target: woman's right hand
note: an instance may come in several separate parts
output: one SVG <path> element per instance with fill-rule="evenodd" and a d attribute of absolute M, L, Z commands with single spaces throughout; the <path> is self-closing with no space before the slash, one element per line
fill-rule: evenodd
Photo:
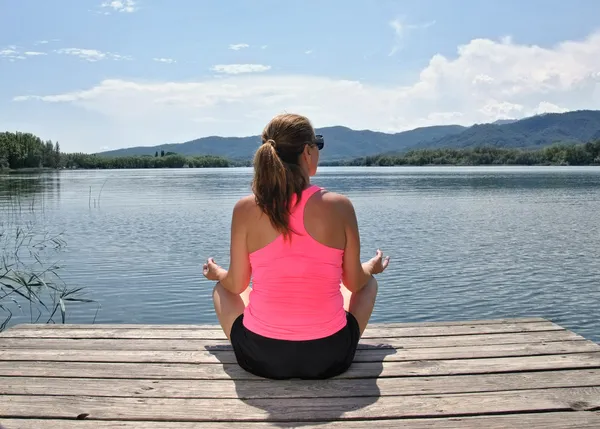
<path fill-rule="evenodd" d="M 203 274 L 206 279 L 213 281 L 221 281 L 223 276 L 222 272 L 225 270 L 217 264 L 212 257 L 207 259 L 206 263 L 203 266 Z"/>
<path fill-rule="evenodd" d="M 389 256 L 384 257 L 382 251 L 378 249 L 375 256 L 367 262 L 368 266 L 370 267 L 370 271 L 372 275 L 379 274 L 383 272 L 387 268 L 389 264 L 390 258 Z"/>

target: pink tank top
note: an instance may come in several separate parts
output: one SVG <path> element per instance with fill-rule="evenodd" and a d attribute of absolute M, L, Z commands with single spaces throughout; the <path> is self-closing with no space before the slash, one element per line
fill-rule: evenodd
<path fill-rule="evenodd" d="M 266 246 L 250 254 L 249 258 L 252 270 L 252 289 L 250 293 L 249 303 L 244 312 L 243 324 L 250 331 L 269 338 L 298 341 L 323 338 L 334 334 L 346 325 L 346 315 L 343 305 L 343 297 L 340 291 L 342 274 L 343 250 L 332 248 L 318 242 L 309 235 L 304 226 L 304 210 L 307 200 L 322 188 L 312 185 L 303 191 L 299 204 L 294 206 L 297 197 L 293 197 L 290 224 L 293 231 L 291 240 L 284 241 L 282 235 Z"/>

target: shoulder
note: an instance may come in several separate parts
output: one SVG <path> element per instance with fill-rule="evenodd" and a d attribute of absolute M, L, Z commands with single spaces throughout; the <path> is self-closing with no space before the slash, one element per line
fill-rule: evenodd
<path fill-rule="evenodd" d="M 234 206 L 233 210 L 233 214 L 234 218 L 240 218 L 245 219 L 252 216 L 256 214 L 255 212 L 259 210 L 258 209 L 254 195 L 250 194 L 238 200 Z"/>
<path fill-rule="evenodd" d="M 237 210 L 250 210 L 253 208 L 257 207 L 255 197 L 253 194 L 251 194 L 244 197 L 243 197 L 237 201 L 234 207 L 234 211 Z"/>
<path fill-rule="evenodd" d="M 333 210 L 344 217 L 353 215 L 355 210 L 351 201 L 347 196 L 333 192 L 322 189 L 320 192 L 320 198 L 323 204 L 328 208 Z"/>

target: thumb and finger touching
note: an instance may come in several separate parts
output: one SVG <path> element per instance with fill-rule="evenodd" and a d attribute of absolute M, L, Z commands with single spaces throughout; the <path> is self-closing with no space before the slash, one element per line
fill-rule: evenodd
<path fill-rule="evenodd" d="M 388 256 L 387 255 L 383 262 L 383 266 L 384 270 L 388 266 L 390 261 L 390 257 Z"/>
<path fill-rule="evenodd" d="M 380 264 L 381 264 L 382 270 L 382 271 L 386 269 L 389 264 L 390 258 L 390 256 L 387 256 L 383 257 L 383 252 L 379 249 L 377 249 L 376 254 L 374 258 L 375 263 Z"/>

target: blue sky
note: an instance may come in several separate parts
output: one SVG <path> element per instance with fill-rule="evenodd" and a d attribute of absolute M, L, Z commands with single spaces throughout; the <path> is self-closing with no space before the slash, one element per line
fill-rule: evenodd
<path fill-rule="evenodd" d="M 109 148 L 179 142 L 207 135 L 256 135 L 273 115 L 288 110 L 308 115 L 316 126 L 339 125 L 392 132 L 430 125 L 456 123 L 465 125 L 548 112 L 600 107 L 600 2 L 588 0 L 568 2 L 551 0 L 505 1 L 409 1 L 305 0 L 301 2 L 172 0 L 0 0 L 0 129 L 28 131 L 59 142 L 64 150 L 92 152 Z"/>

